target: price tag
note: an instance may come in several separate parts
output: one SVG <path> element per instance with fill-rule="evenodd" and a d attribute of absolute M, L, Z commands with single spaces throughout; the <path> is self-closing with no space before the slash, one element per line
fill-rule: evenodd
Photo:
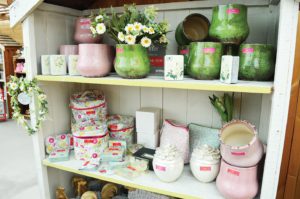
<path fill-rule="evenodd" d="M 19 94 L 17 98 L 20 104 L 21 103 L 23 105 L 29 105 L 31 101 L 31 99 L 29 95 L 27 93 L 23 92 Z"/>

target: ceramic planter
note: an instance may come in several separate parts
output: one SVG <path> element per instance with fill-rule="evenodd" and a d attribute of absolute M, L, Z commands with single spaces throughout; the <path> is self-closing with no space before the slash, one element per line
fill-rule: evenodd
<path fill-rule="evenodd" d="M 79 56 L 77 65 L 77 69 L 80 74 L 80 75 L 88 77 L 100 77 L 108 75 L 112 68 L 113 62 L 114 52 L 113 54 L 113 49 L 111 46 L 104 44 L 79 44 Z"/>
<path fill-rule="evenodd" d="M 196 13 L 195 13 L 186 17 L 183 22 L 182 22 L 177 26 L 175 34 L 175 38 L 178 44 L 181 45 L 187 45 L 191 42 L 200 41 L 202 41 L 207 38 L 208 34 L 209 26 L 210 24 L 208 19 L 204 16 L 200 14 Z"/>
<path fill-rule="evenodd" d="M 249 29 L 247 19 L 247 8 L 245 5 L 235 4 L 230 4 L 226 5 L 220 5 L 213 8 L 213 13 L 211 25 L 209 29 L 209 36 L 213 39 L 217 41 L 221 41 L 222 43 L 231 44 L 239 44 L 246 40 L 249 33 Z"/>
<path fill-rule="evenodd" d="M 178 54 L 183 55 L 184 57 L 184 74 L 187 75 L 187 68 L 189 53 L 189 47 L 188 45 L 184 45 L 182 46 L 178 46 Z"/>
<path fill-rule="evenodd" d="M 98 36 L 94 37 L 90 29 L 91 21 L 89 18 L 81 18 L 81 17 L 76 20 L 75 32 L 74 36 L 74 40 L 79 43 L 98 43 L 102 40 L 101 36 Z"/>
<path fill-rule="evenodd" d="M 274 48 L 270 45 L 260 44 L 244 44 L 240 46 L 240 51 L 239 53 L 240 57 L 240 61 L 239 78 L 245 80 L 267 81 L 272 79 L 274 74 L 275 66 L 275 52 Z"/>
<path fill-rule="evenodd" d="M 227 163 L 223 160 L 222 160 L 219 174 L 217 178 L 216 183 L 217 188 L 222 195 L 226 198 L 235 199 L 247 199 L 254 198 L 256 195 L 258 191 L 257 168 L 257 166 L 250 167 L 246 168 L 244 168 L 233 166 Z"/>
<path fill-rule="evenodd" d="M 78 55 L 78 45 L 61 45 L 60 48 L 60 54 L 63 55 Z"/>
<path fill-rule="evenodd" d="M 80 74 L 77 69 L 78 57 L 78 55 L 68 55 L 68 74 L 72 76 L 75 76 L 80 75 Z"/>
<path fill-rule="evenodd" d="M 196 79 L 202 79 L 206 80 L 215 79 L 219 79 L 220 73 L 221 64 L 221 60 L 223 48 L 221 43 L 211 42 L 194 42 L 190 44 L 189 51 L 189 55 L 187 69 L 187 74 Z"/>
<path fill-rule="evenodd" d="M 50 71 L 51 75 L 65 75 L 67 74 L 66 57 L 65 55 L 50 55 Z"/>
<path fill-rule="evenodd" d="M 130 45 L 124 44 L 117 44 L 116 49 L 116 55 L 115 64 L 114 66 L 116 71 L 118 75 L 124 78 L 134 79 L 143 78 L 147 76 L 149 74 L 150 70 L 150 62 L 149 57 L 147 51 L 146 47 L 145 49 L 141 44 Z"/>
<path fill-rule="evenodd" d="M 221 146 L 220 148 L 223 159 L 227 162 L 232 165 L 243 167 L 250 167 L 256 165 L 260 161 L 262 157 L 264 152 L 263 145 L 257 136 L 257 132 L 254 126 L 249 123 L 245 121 L 235 120 L 231 122 L 224 125 L 220 132 L 220 138 Z"/>
<path fill-rule="evenodd" d="M 154 157 L 153 162 L 153 168 L 155 173 L 160 180 L 164 182 L 173 182 L 177 180 L 181 175 L 184 167 L 184 163 L 182 158 L 179 155 L 176 159 L 172 160 L 164 160 Z"/>

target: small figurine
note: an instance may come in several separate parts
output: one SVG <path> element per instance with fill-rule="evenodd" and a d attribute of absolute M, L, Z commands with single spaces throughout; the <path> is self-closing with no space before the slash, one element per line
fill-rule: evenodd
<path fill-rule="evenodd" d="M 107 183 L 107 185 L 106 183 L 102 189 L 101 194 L 101 198 L 104 199 L 111 199 L 115 196 L 116 196 L 118 192 L 118 188 L 115 184 L 109 183 Z"/>
<path fill-rule="evenodd" d="M 66 196 L 64 187 L 59 186 L 56 190 L 56 199 L 68 199 L 68 197 Z"/>
<path fill-rule="evenodd" d="M 83 194 L 81 197 L 81 199 L 97 199 L 97 194 L 95 192 L 91 191 L 88 191 L 84 193 Z"/>
<path fill-rule="evenodd" d="M 87 182 L 84 178 L 78 177 L 73 177 L 72 182 L 75 192 L 75 196 L 78 197 L 78 196 L 81 197 L 83 193 L 85 193 L 87 190 Z"/>

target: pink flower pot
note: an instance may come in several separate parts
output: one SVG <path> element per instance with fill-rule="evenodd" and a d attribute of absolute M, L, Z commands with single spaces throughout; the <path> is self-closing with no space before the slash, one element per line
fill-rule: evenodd
<path fill-rule="evenodd" d="M 80 75 L 88 77 L 99 77 L 106 76 L 111 70 L 113 66 L 114 52 L 113 48 L 111 46 L 104 44 L 79 44 L 79 54 L 77 66 L 77 69 L 80 74 Z"/>
<path fill-rule="evenodd" d="M 221 154 L 224 160 L 230 164 L 241 167 L 250 167 L 258 164 L 261 159 L 263 155 L 264 151 L 263 145 L 257 136 L 257 132 L 254 126 L 249 123 L 245 121 L 235 120 L 231 122 L 224 125 L 220 132 L 220 141 L 221 143 L 220 148 Z"/>
<path fill-rule="evenodd" d="M 216 186 L 219 191 L 225 198 L 230 199 L 247 199 L 254 198 L 256 195 L 258 191 L 257 168 L 257 166 L 250 167 L 246 168 L 236 167 L 229 164 L 222 160 L 221 163 L 220 171 L 216 181 Z"/>
<path fill-rule="evenodd" d="M 99 36 L 94 37 L 90 29 L 91 21 L 89 18 L 78 18 L 76 21 L 76 25 L 74 37 L 74 40 L 79 43 L 98 43 L 103 39 L 101 38 L 103 37 Z"/>
<path fill-rule="evenodd" d="M 63 55 L 78 55 L 78 45 L 61 45 L 60 48 L 60 54 Z"/>

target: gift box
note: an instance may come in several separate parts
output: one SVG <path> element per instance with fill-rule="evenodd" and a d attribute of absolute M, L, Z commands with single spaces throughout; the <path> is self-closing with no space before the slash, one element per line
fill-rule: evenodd
<path fill-rule="evenodd" d="M 164 57 L 166 54 L 166 46 L 161 45 L 157 44 L 152 44 L 148 49 L 148 54 L 150 59 L 151 73 L 151 74 L 158 75 L 162 76 L 164 73 Z"/>
<path fill-rule="evenodd" d="M 223 55 L 222 58 L 221 66 L 220 79 L 221 82 L 229 84 L 233 84 L 238 82 L 239 64 L 239 56 Z"/>
<path fill-rule="evenodd" d="M 51 152 L 48 158 L 49 161 L 51 162 L 55 162 L 68 161 L 69 159 L 69 149 L 56 149 L 58 150 L 53 150 L 55 151 Z"/>
<path fill-rule="evenodd" d="M 105 149 L 103 153 L 100 156 L 100 161 L 103 162 L 120 162 L 124 160 L 124 156 L 125 150 L 120 147 L 108 147 L 110 148 Z"/>
<path fill-rule="evenodd" d="M 50 55 L 50 71 L 51 75 L 66 75 L 67 73 L 66 60 L 66 56 L 64 55 Z"/>
<path fill-rule="evenodd" d="M 137 135 L 137 143 L 143 145 L 144 147 L 154 149 L 158 147 L 159 137 L 159 131 L 158 131 L 154 133 L 142 133 L 138 132 Z"/>
<path fill-rule="evenodd" d="M 161 116 L 161 109 L 157 108 L 145 107 L 144 108 L 140 108 L 137 112 L 136 110 L 136 126 L 137 132 L 142 133 L 150 133 L 155 134 L 159 129 L 160 120 Z"/>
<path fill-rule="evenodd" d="M 149 170 L 152 170 L 153 172 L 153 166 L 152 164 L 155 152 L 155 150 L 143 147 L 133 154 L 134 157 L 140 159 L 147 160 L 148 162 L 148 166 Z"/>
<path fill-rule="evenodd" d="M 164 80 L 183 80 L 184 74 L 184 56 L 182 55 L 166 55 L 165 58 Z"/>

